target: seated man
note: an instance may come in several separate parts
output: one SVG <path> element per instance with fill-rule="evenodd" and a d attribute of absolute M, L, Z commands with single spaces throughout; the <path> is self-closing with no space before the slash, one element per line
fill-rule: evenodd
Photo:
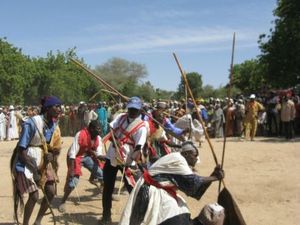
<path fill-rule="evenodd" d="M 65 211 L 65 203 L 68 197 L 79 182 L 79 177 L 82 175 L 81 168 L 83 166 L 88 169 L 91 173 L 89 180 L 91 184 L 96 184 L 96 181 L 103 181 L 103 173 L 99 163 L 98 159 L 104 159 L 102 151 L 102 140 L 100 136 L 101 131 L 99 122 L 96 120 L 92 120 L 89 124 L 88 128 L 84 128 L 77 133 L 71 146 L 68 151 L 67 158 L 68 170 L 68 174 L 66 180 L 64 191 L 64 195 L 61 201 L 59 208 L 60 213 Z"/>
<path fill-rule="evenodd" d="M 182 144 L 181 153 L 177 152 L 168 154 L 159 159 L 152 165 L 148 171 L 144 170 L 143 177 L 140 178 L 130 195 L 124 211 L 123 212 L 120 222 L 121 225 L 137 225 L 141 224 L 154 225 L 164 225 L 179 224 L 181 225 L 198 224 L 198 217 L 191 221 L 190 217 L 190 213 L 184 200 L 175 192 L 178 189 L 188 195 L 199 200 L 213 181 L 221 180 L 224 176 L 223 170 L 218 165 L 214 170 L 210 177 L 204 177 L 194 174 L 190 167 L 194 167 L 197 161 L 198 151 L 192 142 L 188 141 Z"/>

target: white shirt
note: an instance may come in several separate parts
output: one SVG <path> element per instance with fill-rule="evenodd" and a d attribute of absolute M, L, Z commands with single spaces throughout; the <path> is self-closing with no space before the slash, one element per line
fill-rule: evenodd
<path fill-rule="evenodd" d="M 81 131 L 77 132 L 73 140 L 73 142 L 69 149 L 67 154 L 70 159 L 75 159 L 80 149 L 79 140 L 80 132 Z M 95 152 L 95 153 L 97 157 L 101 155 L 103 155 L 102 140 L 100 136 L 97 136 L 99 143 L 99 144 Z M 92 139 L 91 141 L 92 145 L 94 142 Z"/>
<path fill-rule="evenodd" d="M 141 145 L 142 149 L 147 139 L 147 130 L 146 126 L 142 126 L 133 134 L 131 136 L 134 142 L 134 146 L 128 145 L 130 144 L 125 144 L 123 145 L 124 151 L 124 161 L 126 161 L 131 164 L 131 161 L 129 162 L 126 160 L 131 158 L 129 156 L 133 153 L 134 149 L 137 145 Z M 123 129 L 127 129 L 125 128 L 134 120 L 129 118 L 125 120 L 122 125 L 121 122 L 123 121 L 119 119 L 121 119 L 123 115 L 127 114 L 125 113 L 121 113 L 110 123 L 110 127 L 114 129 L 118 128 L 121 124 Z M 106 157 L 106 158 L 110 160 L 112 166 L 117 166 L 118 163 L 117 158 L 120 158 L 119 153 L 117 153 L 115 148 L 114 148 L 112 143 L 111 143 L 108 150 Z"/>

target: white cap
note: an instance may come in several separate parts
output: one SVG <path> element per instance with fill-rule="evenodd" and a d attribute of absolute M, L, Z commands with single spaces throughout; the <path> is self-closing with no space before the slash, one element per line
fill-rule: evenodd
<path fill-rule="evenodd" d="M 255 94 L 251 94 L 250 97 L 250 99 L 255 99 L 256 95 L 255 97 Z"/>
<path fill-rule="evenodd" d="M 155 106 L 159 109 L 166 109 L 167 107 L 167 103 L 165 102 L 159 101 L 161 102 L 157 102 L 157 106 Z"/>
<path fill-rule="evenodd" d="M 220 225 L 224 223 L 225 215 L 225 210 L 222 206 L 217 203 L 212 203 L 214 204 L 208 204 L 204 206 L 197 218 L 199 222 L 204 225 Z"/>
<path fill-rule="evenodd" d="M 14 110 L 14 106 L 12 105 L 10 105 L 9 108 L 9 110 Z"/>

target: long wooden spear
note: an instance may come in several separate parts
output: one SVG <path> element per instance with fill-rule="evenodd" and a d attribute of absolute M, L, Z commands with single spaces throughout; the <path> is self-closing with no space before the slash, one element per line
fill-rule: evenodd
<path fill-rule="evenodd" d="M 95 79 L 102 85 L 110 90 L 120 96 L 123 100 L 127 101 L 130 99 L 126 96 L 125 96 L 122 94 L 117 90 L 100 77 L 90 70 L 83 65 L 81 63 L 74 59 L 70 58 L 70 60 L 85 71 L 86 71 L 88 75 L 89 75 Z M 173 137 L 181 141 L 184 141 L 184 139 L 165 128 L 165 126 L 158 121 L 152 117 L 153 121 L 154 121 L 166 131 L 166 133 L 170 134 Z M 150 115 L 144 110 L 143 109 L 143 113 L 150 117 Z"/>
<path fill-rule="evenodd" d="M 190 96 L 192 98 L 194 105 L 195 108 L 197 113 L 197 118 L 200 122 L 203 128 L 205 136 L 207 140 L 213 155 L 214 160 L 216 164 L 217 165 L 218 165 L 218 161 L 216 155 L 216 154 L 213 147 L 206 129 L 205 126 L 205 125 L 200 115 L 200 112 L 198 108 L 194 97 L 190 87 L 187 79 L 186 76 L 185 72 L 183 71 L 178 59 L 175 53 L 173 53 L 173 55 L 174 57 L 181 74 L 186 86 Z"/>
<path fill-rule="evenodd" d="M 223 144 L 222 159 L 221 163 L 221 167 L 223 170 L 224 163 L 225 153 L 227 136 L 229 127 L 228 124 L 229 126 L 228 120 L 229 122 L 229 112 L 228 112 L 230 105 L 231 94 L 232 89 L 233 71 L 234 54 L 235 48 L 235 33 L 233 34 L 232 49 L 231 60 L 230 69 L 229 80 L 229 84 L 227 94 L 228 100 L 227 105 L 225 127 L 225 131 Z M 219 193 L 221 189 L 221 181 L 219 184 Z"/>
<path fill-rule="evenodd" d="M 89 100 L 89 102 L 95 98 L 99 93 L 100 95 L 101 90 L 100 90 L 94 94 Z"/>
<path fill-rule="evenodd" d="M 109 94 L 109 95 L 115 102 L 116 103 L 118 104 L 119 102 L 115 99 L 114 95 L 117 96 L 118 96 L 118 94 L 114 92 L 104 89 L 100 90 Z"/>
<path fill-rule="evenodd" d="M 224 221 L 224 225 L 233 225 L 231 224 L 240 225 L 246 225 L 246 223 L 236 202 L 231 194 L 224 184 L 224 180 L 222 180 L 222 181 L 224 188 L 220 192 L 221 186 L 221 180 L 219 183 L 219 190 L 218 203 L 224 207 L 226 212 L 226 217 Z M 228 97 L 227 109 L 228 111 L 231 96 L 231 92 L 233 76 L 233 64 L 234 60 L 235 40 L 235 33 L 233 34 L 232 51 L 230 68 L 229 83 L 227 95 Z M 226 145 L 226 139 L 228 131 L 228 126 L 229 114 L 227 110 L 226 115 L 225 132 L 223 146 L 222 159 L 221 168 L 223 168 L 224 164 L 225 153 Z"/>
<path fill-rule="evenodd" d="M 112 95 L 119 96 L 118 93 L 111 91 L 110 91 L 106 89 L 102 89 L 101 91 L 108 93 Z"/>
<path fill-rule="evenodd" d="M 72 58 L 70 58 L 70 60 L 85 71 L 91 76 L 102 84 L 102 85 L 111 90 L 114 92 L 116 92 L 120 97 L 126 101 L 128 101 L 128 97 L 127 97 L 122 94 L 116 89 L 109 84 L 107 82 L 97 75 L 91 70 L 87 68 L 79 62 L 76 60 Z"/>

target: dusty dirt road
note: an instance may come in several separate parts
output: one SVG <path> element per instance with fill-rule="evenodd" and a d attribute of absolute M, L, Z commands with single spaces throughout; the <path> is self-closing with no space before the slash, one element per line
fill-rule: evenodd
<path fill-rule="evenodd" d="M 255 142 L 240 142 L 233 138 L 227 138 L 225 162 L 224 168 L 226 173 L 226 185 L 236 200 L 245 220 L 248 225 L 275 225 L 279 224 L 298 225 L 300 220 L 300 138 L 288 142 L 283 139 L 273 138 L 257 138 Z M 71 195 L 67 203 L 67 212 L 64 214 L 59 213 L 57 209 L 63 193 L 63 189 L 66 173 L 66 152 L 72 141 L 72 137 L 65 137 L 62 152 L 59 160 L 60 162 L 58 194 L 53 202 L 54 211 L 57 224 L 82 224 L 95 225 L 101 217 L 102 208 L 101 203 L 101 195 L 99 190 L 88 182 L 89 173 L 85 170 L 77 189 L 78 194 L 80 197 L 80 203 L 75 191 Z M 9 169 L 9 160 L 16 141 L 9 142 L 0 142 L 0 192 L 0 225 L 8 225 L 15 224 L 13 217 L 13 205 L 12 198 L 11 181 Z M 218 183 L 212 185 L 203 198 L 199 201 L 193 199 L 183 195 L 187 201 L 193 217 L 199 213 L 204 204 L 215 202 L 217 198 Z M 205 176 L 210 174 L 214 167 L 214 162 L 208 144 L 204 143 L 200 151 L 201 163 L 197 165 L 197 170 L 199 174 Z M 127 194 L 121 194 L 120 201 L 113 201 L 113 224 L 117 224 L 125 202 L 127 198 Z M 213 139 L 212 143 L 219 159 L 221 159 L 222 145 L 222 139 Z M 53 220 L 51 215 L 46 215 L 42 224 L 53 224 Z M 39 207 L 39 203 L 35 208 L 31 221 L 33 223 Z"/>

